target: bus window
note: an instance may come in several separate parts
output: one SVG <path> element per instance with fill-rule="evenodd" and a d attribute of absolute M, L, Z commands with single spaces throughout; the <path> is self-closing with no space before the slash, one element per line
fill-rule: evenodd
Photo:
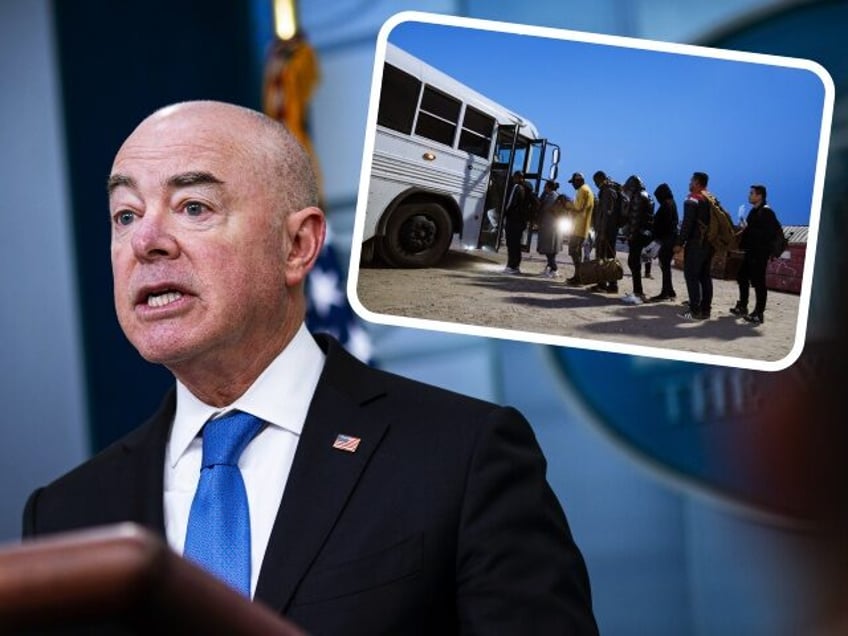
<path fill-rule="evenodd" d="M 500 126 L 498 132 L 498 144 L 496 150 L 495 161 L 506 166 L 512 165 L 513 171 L 518 170 L 524 170 L 526 161 L 528 140 L 525 137 L 520 135 L 515 139 L 515 126 Z"/>
<path fill-rule="evenodd" d="M 516 145 L 514 153 L 512 152 L 511 147 L 500 147 L 498 151 L 497 164 L 509 165 L 511 156 L 513 159 L 513 171 L 518 170 L 522 170 L 525 163 L 525 159 L 527 152 L 526 145 L 521 145 L 520 139 Z"/>
<path fill-rule="evenodd" d="M 449 146 L 453 146 L 461 107 L 461 102 L 426 84 L 425 86 L 415 130 L 416 134 Z"/>
<path fill-rule="evenodd" d="M 459 141 L 459 149 L 488 159 L 495 119 L 469 106 L 466 109 Z"/>
<path fill-rule="evenodd" d="M 389 64 L 385 64 L 383 74 L 377 124 L 407 134 L 411 133 L 417 104 L 421 86 L 421 82 L 412 76 Z"/>
<path fill-rule="evenodd" d="M 535 143 L 530 143 L 527 148 L 527 157 L 524 166 L 525 174 L 541 175 L 544 156 L 539 144 Z"/>

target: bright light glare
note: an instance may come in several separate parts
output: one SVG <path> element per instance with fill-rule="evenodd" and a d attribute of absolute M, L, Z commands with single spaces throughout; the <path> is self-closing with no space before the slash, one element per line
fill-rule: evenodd
<path fill-rule="evenodd" d="M 297 30 L 294 0 L 274 0 L 273 6 L 274 10 L 275 30 L 278 37 L 282 40 L 287 40 L 293 37 Z"/>
<path fill-rule="evenodd" d="M 557 221 L 557 228 L 559 232 L 563 235 L 570 235 L 573 226 L 571 218 L 564 217 Z"/>

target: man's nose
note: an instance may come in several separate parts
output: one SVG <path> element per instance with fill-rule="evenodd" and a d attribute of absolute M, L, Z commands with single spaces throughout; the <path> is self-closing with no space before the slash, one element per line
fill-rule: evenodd
<path fill-rule="evenodd" d="M 154 260 L 164 258 L 176 258 L 179 254 L 179 244 L 173 232 L 174 224 L 168 209 L 149 209 L 144 215 L 136 219 L 132 235 L 132 248 L 138 260 Z"/>

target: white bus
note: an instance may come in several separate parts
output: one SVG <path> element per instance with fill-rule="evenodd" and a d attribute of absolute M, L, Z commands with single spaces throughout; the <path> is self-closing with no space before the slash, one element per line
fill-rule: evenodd
<path fill-rule="evenodd" d="M 518 169 L 524 172 L 526 181 L 539 193 L 546 154 L 550 151 L 550 178 L 556 178 L 559 147 L 540 137 L 535 126 L 526 119 L 395 46 L 387 43 L 382 79 L 363 239 L 362 259 L 369 262 L 376 256 L 395 267 L 424 267 L 436 264 L 447 251 L 456 233 L 466 248 L 488 247 L 497 250 L 503 230 L 503 212 L 508 176 Z M 531 230 L 525 234 L 525 249 L 529 249 Z"/>

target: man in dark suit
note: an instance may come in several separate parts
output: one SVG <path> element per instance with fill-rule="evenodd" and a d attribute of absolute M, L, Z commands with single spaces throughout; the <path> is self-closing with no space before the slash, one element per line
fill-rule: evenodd
<path fill-rule="evenodd" d="M 308 156 L 281 125 L 253 111 L 217 102 L 192 102 L 166 107 L 144 120 L 118 151 L 109 180 L 115 306 L 123 331 L 145 359 L 167 366 L 177 383 L 151 420 L 86 463 L 29 497 L 24 515 L 24 535 L 32 536 L 123 521 L 137 522 L 164 536 L 172 547 L 313 633 L 330 634 L 596 633 L 586 570 L 560 507 L 545 478 L 545 463 L 528 423 L 515 411 L 370 369 L 347 354 L 334 340 L 305 331 L 303 282 L 322 246 L 326 229 Z M 245 502 L 246 546 L 231 538 L 208 554 L 219 533 L 202 510 L 228 500 L 208 489 L 221 464 L 235 469 L 237 488 Z M 257 424 L 232 461 L 206 461 L 213 429 L 233 429 L 242 415 Z M 237 507 L 229 505 L 217 519 L 220 525 L 234 523 Z M 245 574 L 243 588 L 229 580 L 233 568 Z M 216 557 L 236 559 L 219 566 Z"/>

